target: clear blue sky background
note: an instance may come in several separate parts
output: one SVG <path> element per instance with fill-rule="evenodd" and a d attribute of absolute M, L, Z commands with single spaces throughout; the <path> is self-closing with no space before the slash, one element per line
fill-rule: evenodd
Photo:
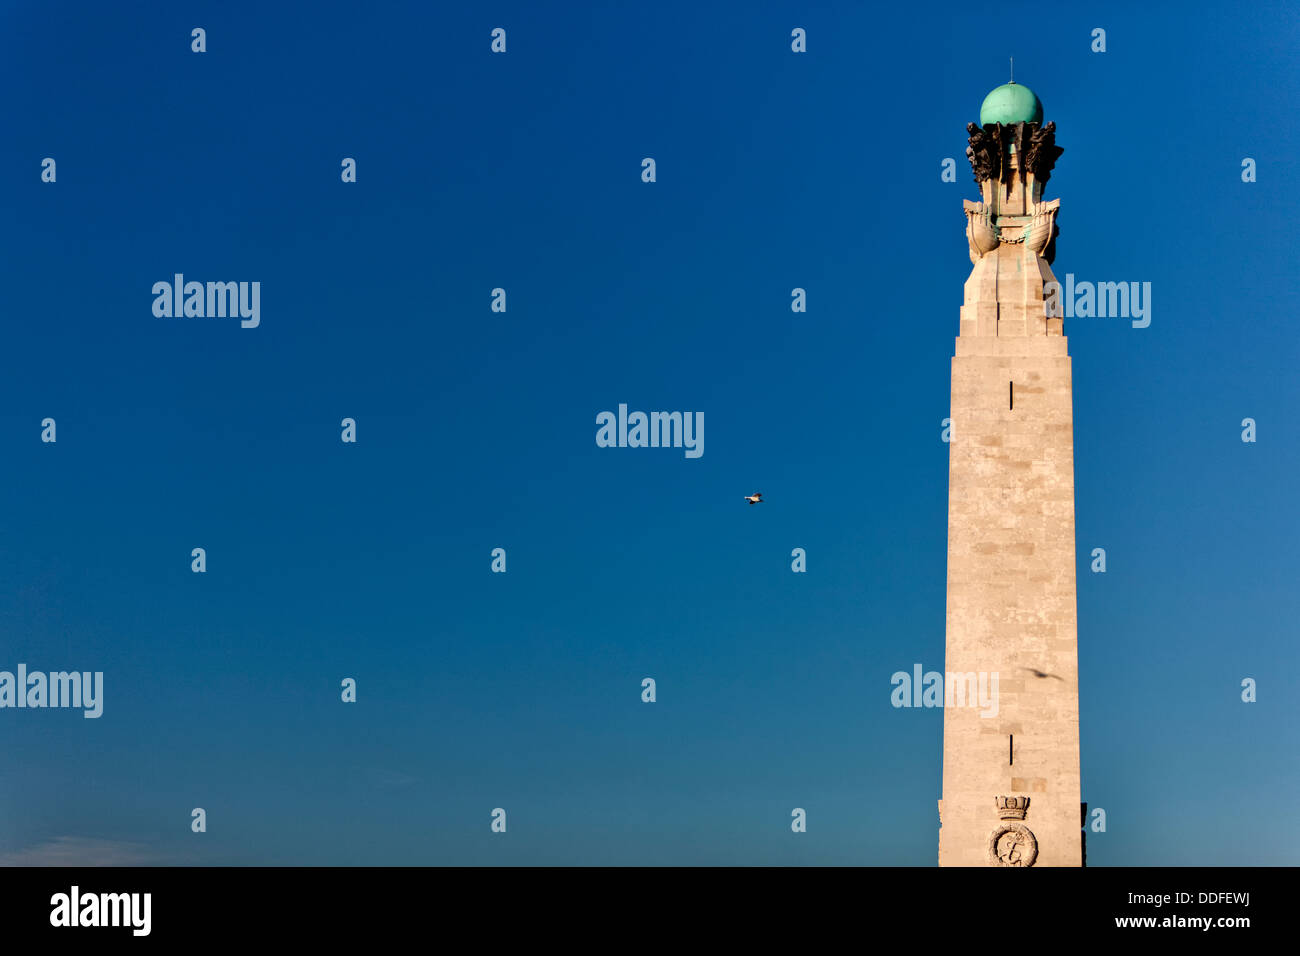
<path fill-rule="evenodd" d="M 1210 12 L 1180 4 L 822 5 L 756 3 L 712 12 L 693 3 L 533 5 L 5 3 L 0 20 L 5 127 L 0 160 L 0 260 L 5 275 L 0 376 L 0 668 L 104 670 L 105 713 L 0 710 L 0 854 L 15 860 L 63 838 L 154 861 L 257 864 L 935 864 L 941 772 L 941 711 L 890 707 L 892 672 L 944 666 L 948 379 L 968 261 L 961 200 L 978 196 L 964 156 L 966 128 L 1014 55 L 1017 79 L 1039 92 L 1065 150 L 1047 194 L 1062 199 L 1057 275 L 1153 283 L 1152 324 L 1081 318 L 1066 325 L 1074 366 L 1083 798 L 1109 815 L 1087 849 L 1093 865 L 1299 863 L 1297 414 L 1298 28 L 1295 6 L 1262 3 Z M 705 453 L 596 448 L 595 414 L 618 406 L 705 412 Z M 194 280 L 260 280 L 262 323 L 153 317 L 151 285 L 178 272 Z M 1088 573 L 1091 548 L 1108 550 L 1107 574 Z M 340 703 L 340 679 L 358 679 L 359 703 Z M 1259 680 L 1259 703 L 1239 702 L 1242 678 Z M 508 834 L 488 832 L 493 807 L 507 808 Z M 488 52 L 495 26 L 508 29 L 508 54 Z M 357 184 L 339 182 L 342 157 L 358 159 Z M 190 833 L 190 808 L 207 809 L 208 833 Z M 190 573 L 191 548 L 207 548 L 208 573 Z M 790 833 L 791 808 L 807 808 L 808 833 Z M 189 52 L 193 26 L 207 28 L 208 53 Z M 508 549 L 508 573 L 489 572 L 492 548 Z M 358 420 L 358 444 L 339 442 L 344 416 Z M 790 573 L 791 548 L 807 549 L 808 573 Z M 794 26 L 808 30 L 808 54 L 789 51 Z M 38 440 L 45 416 L 58 420 L 57 445 Z M 790 312 L 793 287 L 808 289 L 808 313 Z M 57 184 L 39 182 L 43 157 L 57 159 Z M 508 313 L 488 309 L 495 286 L 508 289 Z M 658 702 L 640 702 L 644 676 L 658 680 Z M 645 156 L 658 160 L 658 183 L 639 180 Z M 1092 28 L 1107 29 L 1107 53 L 1090 52 Z M 1258 421 L 1258 443 L 1240 441 L 1242 418 Z M 1242 158 L 1258 161 L 1258 183 L 1241 182 Z M 958 160 L 958 182 L 941 182 L 943 158 Z"/>

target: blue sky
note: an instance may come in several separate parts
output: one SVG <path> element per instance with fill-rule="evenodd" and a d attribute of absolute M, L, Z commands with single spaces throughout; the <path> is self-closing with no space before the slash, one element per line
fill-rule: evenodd
<path fill-rule="evenodd" d="M 1300 215 L 1296 9 L 1278 3 L 1194 13 L 1179 5 L 1036 4 L 914 6 L 757 4 L 713 12 L 685 2 L 547 10 L 532 4 L 457 5 L 3 4 L 0 78 L 9 95 L 0 171 L 0 257 L 7 275 L 0 380 L 0 668 L 104 671 L 105 712 L 0 710 L 0 862 L 63 858 L 218 864 L 934 864 L 941 768 L 941 711 L 890 707 L 892 672 L 943 665 L 949 372 L 968 261 L 961 199 L 975 199 L 964 130 L 1015 56 L 1017 80 L 1036 90 L 1065 150 L 1047 190 L 1062 200 L 1055 272 L 1083 280 L 1152 282 L 1152 324 L 1082 318 L 1066 324 L 1074 375 L 1083 799 L 1107 810 L 1108 831 L 1087 841 L 1091 865 L 1297 863 L 1297 797 L 1297 368 L 1295 223 Z M 261 281 L 261 324 L 154 317 L 150 287 L 180 271 L 191 279 Z M 597 448 L 595 415 L 618 406 L 705 412 L 705 451 Z M 1107 574 L 1088 573 L 1091 548 L 1107 549 Z M 791 807 L 808 810 L 808 833 L 790 833 Z M 190 808 L 207 809 L 208 833 L 190 833 Z M 508 810 L 508 834 L 488 831 L 492 808 Z M 1258 703 L 1239 701 L 1242 677 L 1259 681 Z M 808 313 L 790 312 L 791 288 L 807 288 Z M 807 549 L 808 573 L 790 573 L 791 548 Z M 339 701 L 341 678 L 358 680 L 358 703 Z M 489 53 L 492 28 L 507 29 L 507 54 Z M 340 182 L 341 158 L 357 158 L 357 183 Z M 808 53 L 789 51 L 793 27 L 807 29 Z M 494 547 L 507 549 L 508 573 L 489 572 Z M 40 442 L 42 418 L 57 419 L 57 444 Z M 357 444 L 339 441 L 342 418 L 357 420 Z M 208 572 L 190 573 L 193 547 L 206 548 Z M 207 53 L 189 51 L 194 26 L 207 29 Z M 1090 52 L 1092 28 L 1107 29 L 1107 52 Z M 1242 418 L 1258 421 L 1258 442 L 1240 441 Z M 489 310 L 494 287 L 507 289 L 508 312 Z M 45 156 L 57 160 L 57 183 L 39 181 Z M 1242 158 L 1257 160 L 1258 182 L 1241 182 Z M 958 160 L 957 183 L 940 181 L 944 158 Z M 639 700 L 645 676 L 658 681 L 654 705 Z M 645 156 L 657 160 L 657 183 L 640 181 Z"/>

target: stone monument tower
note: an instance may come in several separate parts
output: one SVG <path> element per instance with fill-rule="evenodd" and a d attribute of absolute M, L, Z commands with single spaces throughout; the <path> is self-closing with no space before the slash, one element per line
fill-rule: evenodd
<path fill-rule="evenodd" d="M 1055 145 L 1055 124 L 1043 124 L 1043 105 L 1030 89 L 1012 82 L 991 91 L 982 104 L 979 126 L 969 124 L 969 156 L 982 201 L 964 203 L 972 271 L 967 281 L 952 366 L 943 772 L 939 848 L 940 866 L 1081 866 L 1083 862 L 1079 742 L 1071 364 L 1062 322 L 1050 291 L 1059 200 L 1043 201 L 1043 189 L 1062 150 Z M 979 679 L 994 691 L 996 707 L 971 706 Z"/>

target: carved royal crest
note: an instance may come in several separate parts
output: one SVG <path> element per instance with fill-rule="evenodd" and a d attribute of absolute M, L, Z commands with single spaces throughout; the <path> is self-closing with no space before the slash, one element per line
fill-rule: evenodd
<path fill-rule="evenodd" d="M 1038 854 L 1038 846 L 1034 834 L 1026 827 L 1017 823 L 1008 823 L 993 831 L 990 838 L 988 850 L 990 863 L 995 866 L 1008 867 L 1032 867 Z"/>
<path fill-rule="evenodd" d="M 1024 820 L 1027 814 L 1030 802 L 1030 796 L 996 796 L 995 803 L 1001 820 Z"/>

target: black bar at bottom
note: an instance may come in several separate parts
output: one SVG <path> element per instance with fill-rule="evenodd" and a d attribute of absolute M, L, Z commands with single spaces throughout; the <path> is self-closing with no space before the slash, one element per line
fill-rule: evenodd
<path fill-rule="evenodd" d="M 833 937 L 861 942 L 908 941 L 927 947 L 947 943 L 978 946 L 991 939 L 1092 938 L 1130 937 L 1136 942 L 1176 942 L 1196 937 L 1229 946 L 1250 941 L 1259 931 L 1287 932 L 1293 916 L 1283 909 L 1297 880 L 1295 868 L 1134 868 L 1057 870 L 898 868 L 770 868 L 478 868 L 0 868 L 0 910 L 6 941 L 142 944 L 147 938 L 171 945 L 285 940 L 295 945 L 400 942 L 414 937 L 456 946 L 459 942 L 590 943 L 607 949 L 621 940 L 675 948 L 702 936 L 727 940 L 728 950 L 751 938 L 767 948 L 780 941 L 829 945 Z M 73 886 L 78 904 L 76 922 L 120 922 L 118 926 L 71 926 Z"/>

